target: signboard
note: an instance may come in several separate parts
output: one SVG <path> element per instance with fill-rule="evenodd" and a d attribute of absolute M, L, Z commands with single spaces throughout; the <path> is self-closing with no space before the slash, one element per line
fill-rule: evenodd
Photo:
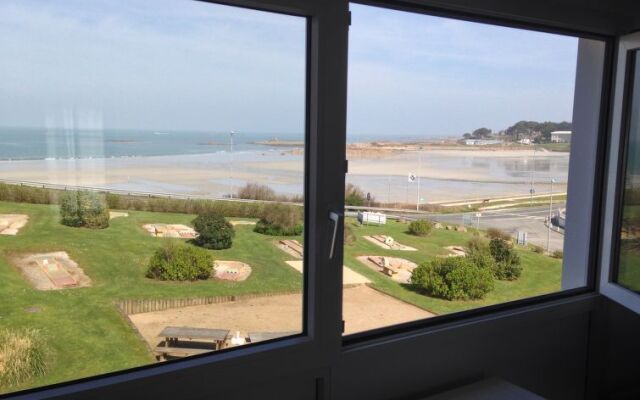
<path fill-rule="evenodd" d="M 415 182 L 417 179 L 417 175 L 414 173 L 409 173 L 408 176 L 408 182 L 411 183 Z"/>

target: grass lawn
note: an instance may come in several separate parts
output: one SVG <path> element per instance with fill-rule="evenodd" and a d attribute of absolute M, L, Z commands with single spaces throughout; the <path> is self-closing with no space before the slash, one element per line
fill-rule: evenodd
<path fill-rule="evenodd" d="M 482 300 L 472 301 L 451 301 L 429 297 L 411 290 L 407 285 L 400 284 L 362 264 L 354 257 L 366 255 L 384 255 L 404 258 L 420 264 L 437 256 L 449 254 L 445 246 L 464 245 L 473 234 L 467 233 L 434 229 L 428 237 L 417 237 L 406 233 L 408 224 L 390 221 L 384 226 L 360 226 L 354 220 L 346 219 L 358 239 L 352 244 L 345 247 L 345 264 L 370 279 L 374 288 L 437 314 L 445 314 L 543 294 L 560 290 L 562 261 L 524 249 L 518 250 L 522 261 L 523 269 L 521 277 L 516 281 L 496 281 L 495 289 Z M 383 234 L 390 235 L 399 243 L 416 248 L 418 251 L 385 250 L 361 237 L 375 234 Z"/>
<path fill-rule="evenodd" d="M 284 263 L 291 258 L 271 244 L 275 238 L 254 233 L 251 226 L 237 226 L 233 247 L 227 250 L 211 251 L 216 259 L 240 260 L 249 263 L 253 269 L 252 275 L 244 282 L 238 283 L 209 280 L 190 283 L 157 282 L 144 277 L 147 260 L 164 239 L 151 237 L 141 228 L 144 223 L 189 223 L 195 217 L 182 214 L 131 212 L 129 217 L 112 219 L 110 228 L 102 230 L 91 230 L 62 226 L 59 222 L 58 207 L 52 206 L 0 202 L 0 213 L 21 213 L 29 215 L 30 220 L 17 236 L 0 236 L 0 324 L 4 327 L 25 327 L 38 328 L 45 334 L 49 349 L 47 375 L 26 383 L 24 387 L 39 386 L 147 364 L 155 361 L 144 344 L 121 316 L 114 305 L 114 300 L 141 298 L 178 298 L 300 290 L 302 282 L 302 276 Z M 53 291 L 39 291 L 32 288 L 9 262 L 8 258 L 12 253 L 45 252 L 66 250 L 93 281 L 93 287 Z M 41 308 L 39 312 L 31 313 L 25 310 L 32 307 Z M 0 388 L 0 393 L 21 388 Z"/>
<path fill-rule="evenodd" d="M 57 206 L 0 202 L 0 213 L 13 213 L 29 214 L 30 220 L 17 236 L 0 236 L 0 326 L 11 328 L 27 327 L 41 329 L 48 344 L 48 371 L 46 375 L 25 383 L 20 387 L 0 388 L 0 393 L 28 387 L 35 387 L 147 364 L 155 361 L 148 351 L 146 345 L 134 332 L 117 310 L 113 302 L 122 299 L 161 299 L 277 292 L 301 290 L 303 277 L 284 262 L 293 258 L 271 244 L 278 238 L 253 233 L 253 226 L 235 226 L 236 235 L 232 249 L 212 252 L 215 259 L 244 261 L 252 265 L 253 273 L 246 281 L 237 283 L 211 280 L 185 283 L 153 281 L 144 277 L 148 259 L 165 239 L 151 237 L 141 226 L 146 223 L 191 223 L 193 215 L 128 211 L 130 217 L 112 219 L 109 229 L 91 230 L 60 225 Z M 419 263 L 447 253 L 444 246 L 465 244 L 472 234 L 435 229 L 429 237 L 419 238 L 406 233 L 407 224 L 392 221 L 383 227 L 356 225 L 353 220 L 347 220 L 357 237 L 356 243 L 346 247 L 345 264 L 370 279 L 376 289 L 437 314 L 443 314 L 560 290 L 561 261 L 526 250 L 520 251 L 524 267 L 523 276 L 516 282 L 496 282 L 496 289 L 481 301 L 447 301 L 422 295 L 361 264 L 355 257 L 362 255 L 384 255 L 402 257 Z M 53 291 L 39 291 L 32 288 L 9 262 L 11 254 L 66 251 L 93 281 L 93 287 Z M 401 243 L 417 248 L 418 252 L 384 250 L 361 237 L 370 234 L 389 234 Z"/>

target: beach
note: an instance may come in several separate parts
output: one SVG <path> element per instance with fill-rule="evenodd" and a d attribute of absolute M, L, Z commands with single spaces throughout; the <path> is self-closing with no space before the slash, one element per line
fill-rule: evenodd
<path fill-rule="evenodd" d="M 538 194 L 548 192 L 550 179 L 555 178 L 554 191 L 565 191 L 570 153 L 533 151 L 528 149 L 503 150 L 476 148 L 447 148 L 396 144 L 384 146 L 375 143 L 350 145 L 348 151 L 350 159 L 347 182 L 360 186 L 365 193 L 369 192 L 377 201 L 416 203 L 420 197 L 422 203 L 449 201 L 474 198 L 528 195 L 532 185 Z M 78 187 L 87 187 L 126 191 L 202 196 L 211 198 L 228 197 L 247 183 L 259 183 L 268 185 L 279 194 L 298 195 L 303 193 L 304 159 L 302 148 L 285 150 L 266 145 L 234 152 L 224 151 L 196 154 L 68 159 L 0 160 L 0 180 L 33 182 Z M 411 173 L 419 178 L 410 184 L 407 176 Z"/>

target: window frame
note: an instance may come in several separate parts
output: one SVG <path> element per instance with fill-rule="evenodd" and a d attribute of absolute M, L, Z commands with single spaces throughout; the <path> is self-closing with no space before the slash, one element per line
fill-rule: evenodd
<path fill-rule="evenodd" d="M 348 20 L 347 1 L 341 0 L 188 0 L 233 6 L 306 18 L 305 167 L 305 236 L 303 300 L 303 330 L 301 334 L 167 362 L 148 365 L 0 395 L 0 398 L 25 399 L 43 399 L 56 398 L 91 399 L 103 396 L 116 397 L 115 393 L 127 394 L 144 384 L 146 397 L 164 398 L 172 394 L 173 398 L 181 398 L 187 393 L 203 393 L 224 389 L 225 384 L 237 384 L 237 378 L 246 372 L 248 364 L 262 380 L 305 371 L 314 371 L 313 376 L 327 377 L 326 366 L 337 359 L 340 344 L 342 248 L 337 246 L 334 258 L 329 258 L 330 234 L 334 229 L 328 213 L 344 208 L 344 183 L 337 182 L 335 177 L 343 176 L 346 121 L 346 67 Z M 342 230 L 338 229 L 337 244 L 342 242 Z M 322 390 L 325 384 L 319 381 L 317 390 Z"/>
<path fill-rule="evenodd" d="M 307 41 L 307 141 L 305 149 L 305 184 L 307 224 L 315 229 L 310 233 L 305 280 L 305 310 L 306 332 L 300 335 L 158 365 L 152 365 L 4 395 L 0 397 L 34 399 L 55 397 L 81 399 L 122 396 L 126 398 L 144 387 L 145 397 L 176 398 L 191 394 L 195 397 L 232 388 L 233 384 L 250 382 L 248 378 L 238 379 L 239 372 L 259 371 L 262 379 L 276 379 L 285 375 L 311 371 L 320 378 L 318 385 L 319 399 L 329 393 L 331 367 L 350 344 L 365 344 L 358 351 L 388 340 L 402 340 L 402 334 L 419 335 L 455 330 L 459 325 L 501 318 L 506 314 L 521 314 L 533 309 L 551 309 L 586 299 L 591 304 L 594 293 L 597 255 L 591 252 L 584 268 L 587 274 L 587 285 L 580 288 L 467 311 L 366 332 L 364 336 L 352 335 L 342 338 L 340 326 L 342 303 L 342 229 L 338 229 L 335 257 L 330 261 L 327 256 L 331 226 L 327 218 L 329 212 L 344 209 L 344 159 L 346 143 L 346 105 L 348 2 L 343 0 L 196 0 L 301 16 L 308 18 Z M 603 58 L 605 63 L 600 94 L 593 101 L 597 106 L 597 158 L 594 162 L 593 191 L 590 196 L 589 222 L 586 226 L 592 244 L 601 238 L 597 228 L 601 194 L 605 186 L 600 182 L 604 172 L 602 156 L 605 139 L 604 124 L 609 93 L 607 69 L 612 64 L 611 49 L 613 42 L 612 36 L 585 29 L 574 29 L 568 24 L 473 10 L 429 0 L 389 1 L 363 1 L 356 2 L 457 19 L 552 33 L 566 34 L 602 41 L 606 48 Z"/>
<path fill-rule="evenodd" d="M 578 211 L 567 215 L 565 235 L 568 230 L 580 240 L 564 240 L 564 250 L 562 286 L 560 291 L 482 307 L 374 329 L 343 336 L 343 347 L 347 349 L 358 348 L 393 336 L 419 332 L 423 333 L 453 327 L 466 320 L 491 316 L 496 314 L 554 302 L 561 302 L 570 298 L 594 292 L 596 288 L 596 277 L 599 259 L 600 218 L 606 150 L 606 119 L 610 93 L 607 83 L 612 61 L 613 37 L 580 30 L 521 21 L 471 12 L 427 5 L 428 1 L 403 2 L 391 0 L 351 0 L 352 3 L 451 19 L 575 37 L 579 40 L 573 115 L 574 130 L 578 120 L 586 138 L 580 145 L 580 151 L 592 150 L 592 157 L 584 157 L 581 152 L 571 149 L 567 195 L 567 207 Z M 570 259 L 570 265 L 564 262 Z"/>
<path fill-rule="evenodd" d="M 640 314 L 640 294 L 624 287 L 615 282 L 614 275 L 617 270 L 619 254 L 624 181 L 626 172 L 628 142 L 630 134 L 628 124 L 630 115 L 629 110 L 631 101 L 629 94 L 633 76 L 629 56 L 630 51 L 640 50 L 640 32 L 619 37 L 617 49 L 617 60 L 614 85 L 612 119 L 611 123 L 610 136 L 611 143 L 607 168 L 607 178 L 605 212 L 603 220 L 603 235 L 601 255 L 601 272 L 599 282 L 599 290 L 602 294 L 636 313 Z"/>

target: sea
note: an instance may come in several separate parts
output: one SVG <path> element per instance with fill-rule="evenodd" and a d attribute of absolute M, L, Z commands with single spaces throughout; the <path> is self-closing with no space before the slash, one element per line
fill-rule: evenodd
<path fill-rule="evenodd" d="M 232 151 L 259 151 L 271 146 L 260 145 L 256 142 L 271 140 L 302 141 L 304 137 L 302 133 L 263 133 L 235 132 L 232 145 L 230 132 L 209 132 L 150 130 L 75 130 L 32 128 L 0 128 L 0 160 L 82 159 L 125 157 L 138 157 L 203 154 Z"/>

